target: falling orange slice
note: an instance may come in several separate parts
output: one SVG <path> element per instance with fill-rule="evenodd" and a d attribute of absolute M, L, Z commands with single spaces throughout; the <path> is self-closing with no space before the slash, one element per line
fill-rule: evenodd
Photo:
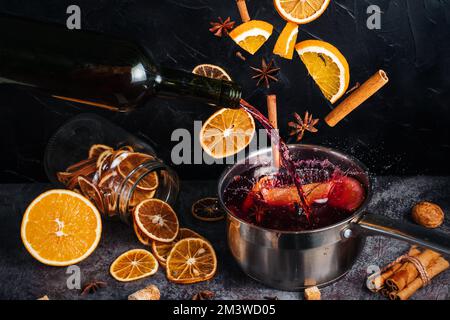
<path fill-rule="evenodd" d="M 284 58 L 291 60 L 293 57 L 295 45 L 297 39 L 298 31 L 298 25 L 292 22 L 288 22 L 283 30 L 280 35 L 276 43 L 274 48 L 273 53 L 278 55 Z"/>
<path fill-rule="evenodd" d="M 222 80 L 232 81 L 231 77 L 228 74 L 224 69 L 218 66 L 210 64 L 202 64 L 195 67 L 192 72 L 195 74 L 210 78 Z"/>
<path fill-rule="evenodd" d="M 330 0 L 274 0 L 274 4 L 276 9 L 281 16 L 286 20 L 298 24 L 305 24 L 313 21 L 321 16 L 329 5 Z"/>
<path fill-rule="evenodd" d="M 248 52 L 252 55 L 257 52 L 268 39 L 271 35 L 273 31 L 273 26 L 266 22 L 258 20 L 252 20 L 242 24 L 229 33 L 229 35 L 233 41 L 237 43 L 240 47 Z"/>
<path fill-rule="evenodd" d="M 127 282 L 137 280 L 146 277 L 150 276 L 156 273 L 158 269 L 158 263 L 156 259 L 149 251 L 141 249 L 135 249 L 126 252 L 119 256 L 112 264 L 110 268 L 110 272 L 113 277 L 117 280 L 123 282 Z"/>

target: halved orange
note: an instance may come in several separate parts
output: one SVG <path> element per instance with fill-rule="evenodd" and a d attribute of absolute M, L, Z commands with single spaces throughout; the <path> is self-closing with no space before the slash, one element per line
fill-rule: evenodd
<path fill-rule="evenodd" d="M 195 74 L 210 78 L 222 80 L 232 81 L 231 77 L 228 74 L 224 69 L 218 66 L 210 64 L 202 64 L 195 67 L 192 72 Z"/>
<path fill-rule="evenodd" d="M 273 53 L 287 59 L 292 59 L 293 57 L 296 42 L 298 33 L 298 25 L 292 22 L 288 22 L 278 38 L 274 48 Z"/>
<path fill-rule="evenodd" d="M 350 77 L 349 65 L 346 59 L 336 47 L 326 42 L 318 40 L 307 40 L 297 44 L 295 47 L 301 59 L 305 65 L 308 71 L 326 98 L 332 103 L 336 102 L 341 97 L 344 95 L 349 85 Z"/>
<path fill-rule="evenodd" d="M 100 240 L 102 227 L 100 214 L 96 207 L 87 199 L 81 195 L 75 192 L 67 190 L 50 190 L 40 195 L 28 206 L 23 217 L 21 228 L 21 237 L 25 247 L 34 258 L 45 264 L 53 266 L 66 266 L 75 264 L 87 258 L 96 248 Z"/>
<path fill-rule="evenodd" d="M 133 212 L 135 221 L 138 227 L 145 235 L 153 240 L 164 242 L 172 242 L 177 236 L 179 229 L 179 222 L 176 214 L 170 205 L 158 199 L 149 199 L 143 201 L 137 205 Z"/>
<path fill-rule="evenodd" d="M 188 238 L 204 238 L 192 230 L 185 228 L 180 228 L 177 236 L 174 241 L 169 243 L 165 243 L 157 241 L 152 241 L 152 251 L 155 256 L 161 265 L 165 267 L 166 265 L 167 258 L 171 250 L 177 242 L 183 239 Z"/>
<path fill-rule="evenodd" d="M 137 280 L 146 277 L 150 276 L 156 273 L 158 269 L 158 263 L 155 257 L 149 251 L 141 249 L 135 249 L 126 252 L 119 256 L 112 264 L 110 268 L 110 272 L 113 277 L 117 280 L 123 282 L 127 282 Z"/>
<path fill-rule="evenodd" d="M 274 0 L 274 5 L 279 14 L 286 20 L 298 24 L 305 24 L 315 20 L 321 16 L 329 5 L 330 0 Z"/>
<path fill-rule="evenodd" d="M 231 31 L 229 35 L 233 41 L 237 43 L 240 47 L 248 52 L 252 55 L 257 52 L 268 39 L 271 35 L 273 31 L 273 26 L 265 21 L 255 20 L 251 20 L 240 25 Z"/>
<path fill-rule="evenodd" d="M 200 142 L 203 149 L 207 154 L 214 158 L 224 158 L 235 154 L 244 149 L 250 144 L 255 132 L 255 123 L 253 117 L 244 110 L 242 109 L 229 109 L 223 108 L 215 113 L 206 121 L 201 130 L 200 135 Z"/>
<path fill-rule="evenodd" d="M 210 279 L 215 275 L 217 268 L 217 259 L 215 251 L 209 242 L 200 238 L 186 238 L 175 244 L 167 259 L 166 268 L 166 273 L 168 280 L 176 283 L 189 284 L 205 281 Z"/>

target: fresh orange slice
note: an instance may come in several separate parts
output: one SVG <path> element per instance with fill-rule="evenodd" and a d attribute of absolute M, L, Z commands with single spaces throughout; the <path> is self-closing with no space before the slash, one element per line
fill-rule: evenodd
<path fill-rule="evenodd" d="M 331 103 L 335 103 L 338 99 L 344 95 L 348 87 L 350 79 L 350 75 L 349 66 L 346 59 L 337 48 L 327 42 L 316 40 L 307 40 L 297 44 L 295 47 L 300 57 L 308 70 L 308 71 L 324 95 Z"/>
<path fill-rule="evenodd" d="M 144 278 L 153 275 L 157 272 L 158 268 L 158 263 L 156 259 L 149 251 L 141 249 L 135 249 L 126 252 L 119 256 L 112 264 L 110 268 L 110 272 L 113 277 L 117 280 L 123 282 L 127 282 L 136 280 Z"/>
<path fill-rule="evenodd" d="M 231 77 L 228 74 L 224 69 L 218 66 L 210 64 L 202 64 L 195 67 L 192 72 L 195 74 L 210 78 L 222 80 L 232 81 Z"/>
<path fill-rule="evenodd" d="M 155 158 L 146 154 L 138 153 L 131 153 L 125 152 L 114 159 L 112 166 L 115 166 L 115 163 L 118 163 L 118 171 L 123 178 L 126 178 L 134 170 L 140 165 Z M 158 186 L 158 174 L 154 171 L 145 176 L 138 184 L 138 188 L 146 190 L 155 190 Z M 130 183 L 134 183 L 136 179 L 148 170 L 144 168 L 140 168 L 134 173 L 129 178 Z"/>
<path fill-rule="evenodd" d="M 331 0 L 274 0 L 274 4 L 276 9 L 281 16 L 286 20 L 298 24 L 305 24 L 313 21 L 321 16 L 327 8 Z"/>
<path fill-rule="evenodd" d="M 179 229 L 179 222 L 176 214 L 170 205 L 158 199 L 150 199 L 141 202 L 136 207 L 134 211 L 134 218 L 138 227 L 145 235 L 153 240 L 164 242 L 172 242 L 177 236 Z"/>
<path fill-rule="evenodd" d="M 21 237 L 25 247 L 34 258 L 47 265 L 56 266 L 66 266 L 75 264 L 87 258 L 96 248 L 100 240 L 102 227 L 100 214 L 97 209 L 90 201 L 79 194 L 72 191 L 64 190 L 50 190 L 37 197 L 27 208 L 23 217 L 21 228 Z"/>
<path fill-rule="evenodd" d="M 242 109 L 227 109 L 225 108 L 218 111 L 211 116 L 202 127 L 200 134 L 200 142 L 203 149 L 207 154 L 214 158 L 224 158 L 235 154 L 244 149 L 250 144 L 255 132 L 255 123 L 253 117 L 244 110 Z"/>
<path fill-rule="evenodd" d="M 176 283 L 189 284 L 205 281 L 210 279 L 215 275 L 217 268 L 217 260 L 215 251 L 209 242 L 200 238 L 186 238 L 175 244 L 167 259 L 166 268 L 166 273 L 168 280 Z"/>
<path fill-rule="evenodd" d="M 161 265 L 165 267 L 166 265 L 167 258 L 175 244 L 181 240 L 187 238 L 204 238 L 192 230 L 185 228 L 180 228 L 177 236 L 173 242 L 166 243 L 155 241 L 152 242 L 152 251 L 155 256 Z"/>
<path fill-rule="evenodd" d="M 240 47 L 248 52 L 253 55 L 259 50 L 268 39 L 271 35 L 273 31 L 273 26 L 266 22 L 258 20 L 252 20 L 238 26 L 229 33 L 229 35 L 233 41 L 237 43 Z"/>
<path fill-rule="evenodd" d="M 89 151 L 89 158 L 96 158 L 100 156 L 104 151 L 113 151 L 113 148 L 110 147 L 102 144 L 95 144 L 93 145 L 92 145 Z"/>
<path fill-rule="evenodd" d="M 210 198 L 204 198 L 197 201 L 192 205 L 191 211 L 194 217 L 200 220 L 205 221 L 211 222 L 223 220 L 226 216 L 226 212 L 222 208 L 219 202 L 218 198 L 214 198 L 208 197 Z"/>
<path fill-rule="evenodd" d="M 280 35 L 276 43 L 274 48 L 273 53 L 287 59 L 292 59 L 293 57 L 296 42 L 298 33 L 298 25 L 292 22 L 288 22 L 283 30 Z"/>

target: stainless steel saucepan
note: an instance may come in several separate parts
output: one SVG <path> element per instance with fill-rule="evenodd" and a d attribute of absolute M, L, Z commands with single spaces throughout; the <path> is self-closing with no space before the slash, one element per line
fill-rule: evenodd
<path fill-rule="evenodd" d="M 269 286 L 283 290 L 296 291 L 312 285 L 325 286 L 335 281 L 347 273 L 355 262 L 364 245 L 366 236 L 375 235 L 382 235 L 407 241 L 439 252 L 445 255 L 450 255 L 450 237 L 440 232 L 404 222 L 390 219 L 384 216 L 368 213 L 366 209 L 372 194 L 372 186 L 366 167 L 357 160 L 340 152 L 325 147 L 310 145 L 291 145 L 290 148 L 293 159 L 307 159 L 328 160 L 345 171 L 349 171 L 353 177 L 359 180 L 367 190 L 367 197 L 364 203 L 351 217 L 337 224 L 324 228 L 310 231 L 288 232 L 266 229 L 248 223 L 236 217 L 225 206 L 223 200 L 224 191 L 235 176 L 239 175 L 256 166 L 270 165 L 272 157 L 270 148 L 256 152 L 226 170 L 219 181 L 218 192 L 220 201 L 227 213 L 227 226 L 228 244 L 232 254 L 245 273 L 251 277 Z"/>

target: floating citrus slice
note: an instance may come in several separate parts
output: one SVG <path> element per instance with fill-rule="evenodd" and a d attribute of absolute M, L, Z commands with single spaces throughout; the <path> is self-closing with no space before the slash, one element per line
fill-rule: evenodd
<path fill-rule="evenodd" d="M 173 242 L 167 243 L 160 242 L 156 241 L 153 241 L 152 246 L 152 251 L 157 259 L 161 265 L 165 267 L 166 265 L 167 258 L 175 244 L 181 240 L 187 238 L 204 238 L 192 230 L 185 228 L 180 228 L 177 236 Z"/>
<path fill-rule="evenodd" d="M 248 52 L 252 55 L 258 51 L 261 47 L 268 39 L 271 35 L 273 30 L 273 26 L 266 22 L 258 20 L 252 20 L 242 24 L 229 33 L 230 36 L 240 47 Z"/>
<path fill-rule="evenodd" d="M 286 20 L 298 24 L 305 24 L 310 22 L 316 19 L 322 15 L 328 6 L 331 0 L 274 0 L 274 4 L 276 9 L 281 16 Z"/>
<path fill-rule="evenodd" d="M 218 111 L 209 118 L 201 129 L 200 136 L 200 142 L 203 150 L 213 158 L 224 158 L 233 155 L 246 148 L 253 138 L 255 131 L 255 123 L 253 117 L 244 110 L 242 109 L 227 109 L 225 108 Z"/>
<path fill-rule="evenodd" d="M 226 214 L 224 210 L 222 209 L 218 199 L 216 198 L 203 198 L 194 203 L 192 207 L 191 211 L 194 217 L 200 220 L 204 221 L 208 221 L 210 222 L 222 220 L 224 219 Z"/>
<path fill-rule="evenodd" d="M 224 69 L 218 66 L 210 64 L 202 64 L 195 67 L 192 72 L 195 74 L 210 78 L 222 80 L 232 81 L 231 77 L 228 74 Z"/>
<path fill-rule="evenodd" d="M 324 95 L 332 104 L 344 95 L 349 85 L 350 77 L 349 67 L 347 61 L 337 48 L 327 42 L 316 40 L 307 40 L 297 44 L 295 47 L 309 73 L 317 84 Z"/>
<path fill-rule="evenodd" d="M 110 268 L 110 272 L 113 277 L 117 280 L 123 282 L 127 282 L 139 279 L 150 276 L 156 273 L 158 269 L 158 263 L 156 259 L 149 251 L 141 249 L 134 249 L 124 253 L 115 260 L 112 264 Z"/>
<path fill-rule="evenodd" d="M 34 258 L 45 264 L 53 266 L 66 266 L 78 263 L 88 257 L 96 248 L 100 240 L 102 227 L 100 214 L 97 209 L 90 201 L 79 194 L 68 190 L 50 190 L 37 197 L 28 207 L 23 217 L 21 228 L 21 236 L 25 247 Z"/>
<path fill-rule="evenodd" d="M 175 244 L 167 259 L 166 268 L 166 272 L 168 280 L 177 283 L 188 284 L 195 283 L 211 279 L 215 275 L 217 267 L 217 260 L 215 252 L 210 243 L 203 239 L 197 238 L 186 238 Z"/>
<path fill-rule="evenodd" d="M 150 199 L 141 202 L 136 207 L 134 211 L 134 218 L 138 227 L 145 235 L 153 240 L 164 242 L 172 242 L 177 236 L 179 229 L 179 225 L 177 216 L 170 205 L 158 199 Z"/>
<path fill-rule="evenodd" d="M 295 45 L 297 39 L 298 31 L 298 25 L 292 22 L 288 22 L 283 30 L 280 35 L 276 43 L 274 48 L 273 53 L 287 59 L 292 59 L 293 57 Z"/>

